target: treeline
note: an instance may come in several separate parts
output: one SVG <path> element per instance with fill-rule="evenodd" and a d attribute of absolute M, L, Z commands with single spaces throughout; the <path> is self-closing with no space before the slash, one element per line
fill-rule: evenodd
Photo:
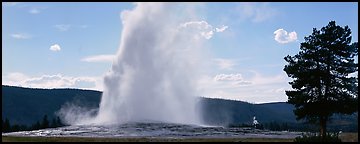
<path fill-rule="evenodd" d="M 87 90 L 73 89 L 46 89 L 26 88 L 10 86 L 6 86 L 2 85 L 2 119 L 8 118 L 14 124 L 23 124 L 29 126 L 33 125 L 38 119 L 41 123 L 41 118 L 46 114 L 47 114 L 51 124 L 52 117 L 56 117 L 54 114 L 62 108 L 65 103 L 71 103 L 83 107 L 87 107 L 90 109 L 97 108 L 99 105 L 102 93 L 98 91 Z"/>
<path fill-rule="evenodd" d="M 6 118 L 5 121 L 2 119 L 2 132 L 8 132 L 25 131 L 35 130 L 49 128 L 54 128 L 58 127 L 65 126 L 61 121 L 59 117 L 54 118 L 50 121 L 48 120 L 48 116 L 46 115 L 44 115 L 41 121 L 42 122 L 38 121 L 30 126 L 25 125 L 21 125 L 15 124 L 12 125 L 10 121 Z"/>
<path fill-rule="evenodd" d="M 274 131 L 291 131 L 314 132 L 318 131 L 318 127 L 314 125 L 303 123 L 291 123 L 281 122 L 283 123 L 273 121 L 272 122 L 264 123 L 263 126 L 266 129 Z"/>

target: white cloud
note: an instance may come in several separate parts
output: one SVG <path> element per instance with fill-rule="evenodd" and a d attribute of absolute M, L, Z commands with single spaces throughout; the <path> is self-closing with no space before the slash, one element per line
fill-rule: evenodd
<path fill-rule="evenodd" d="M 60 31 L 64 32 L 70 30 L 70 28 L 72 28 L 85 29 L 89 27 L 89 26 L 84 24 L 82 25 L 78 25 L 64 24 L 58 24 L 53 26 L 55 27 L 55 28 Z"/>
<path fill-rule="evenodd" d="M 115 56 L 116 55 L 96 55 L 94 56 L 89 56 L 81 59 L 81 61 L 90 62 L 112 62 L 114 60 Z"/>
<path fill-rule="evenodd" d="M 213 81 L 220 82 L 222 84 L 226 85 L 230 85 L 230 87 L 234 87 L 233 88 L 241 86 L 248 86 L 252 84 L 252 82 L 244 80 L 241 74 L 239 73 L 235 73 L 237 74 L 220 74 L 216 75 L 213 79 L 215 80 Z"/>
<path fill-rule="evenodd" d="M 18 72 L 13 72 L 15 73 L 11 73 L 6 76 L 8 80 L 13 81 L 21 81 L 25 79 L 28 79 L 29 77 L 23 74 Z"/>
<path fill-rule="evenodd" d="M 3 75 L 2 84 L 4 85 L 8 85 L 25 87 L 36 88 L 77 88 L 86 89 L 99 90 L 103 90 L 102 77 L 87 77 L 85 76 L 81 77 L 77 77 L 65 76 L 61 74 L 51 75 L 44 75 L 36 77 L 34 77 L 28 76 L 22 73 L 16 72 L 12 73 L 10 73 L 4 76 Z"/>
<path fill-rule="evenodd" d="M 297 39 L 297 33 L 294 31 L 289 33 L 283 29 L 279 29 L 274 32 L 275 37 L 274 39 L 279 43 L 283 44 L 296 41 Z"/>
<path fill-rule="evenodd" d="M 242 81 L 243 79 L 241 74 L 237 73 L 238 74 L 219 74 L 214 77 L 214 80 L 219 81 Z"/>
<path fill-rule="evenodd" d="M 33 14 L 37 14 L 40 13 L 40 10 L 36 8 L 31 8 L 29 12 L 29 13 Z"/>
<path fill-rule="evenodd" d="M 237 6 L 237 11 L 239 11 L 240 17 L 242 19 L 251 19 L 252 22 L 262 22 L 267 20 L 277 15 L 278 11 L 275 9 L 269 6 L 269 3 L 258 3 L 250 2 L 246 2 L 244 3 L 239 3 L 238 8 Z"/>
<path fill-rule="evenodd" d="M 207 39 L 210 39 L 213 35 L 214 34 L 213 31 L 208 31 L 210 32 L 201 32 L 201 35 Z"/>
<path fill-rule="evenodd" d="M 190 22 L 186 22 L 180 25 L 180 28 L 186 28 L 191 30 L 192 31 L 197 31 L 200 35 L 206 39 L 210 39 L 214 34 L 214 32 L 221 32 L 225 31 L 228 27 L 223 25 L 222 27 L 218 28 L 213 28 L 213 26 L 209 24 L 205 21 L 188 21 Z"/>
<path fill-rule="evenodd" d="M 234 65 L 236 65 L 234 61 L 229 59 L 225 59 L 218 58 L 214 59 L 214 60 L 219 67 L 221 69 L 230 70 L 232 69 Z"/>
<path fill-rule="evenodd" d="M 247 86 L 252 84 L 252 82 L 248 81 L 238 81 L 232 84 L 242 86 Z"/>
<path fill-rule="evenodd" d="M 194 27 L 198 29 L 210 29 L 213 27 L 205 21 L 188 21 L 190 22 L 186 22 L 182 24 L 181 23 L 181 27 Z"/>
<path fill-rule="evenodd" d="M 50 50 L 52 51 L 56 51 L 54 52 L 59 51 L 61 50 L 61 47 L 57 44 L 53 44 L 55 45 L 50 46 Z"/>
<path fill-rule="evenodd" d="M 11 34 L 10 36 L 16 39 L 29 39 L 32 37 L 28 34 L 22 33 L 14 33 L 16 34 Z"/>
<path fill-rule="evenodd" d="M 229 26 L 224 26 L 224 25 L 220 28 L 215 28 L 216 32 L 221 32 L 225 31 L 228 27 Z"/>
<path fill-rule="evenodd" d="M 71 25 L 67 24 L 60 24 L 53 26 L 60 31 L 68 31 L 70 29 Z"/>
<path fill-rule="evenodd" d="M 198 82 L 198 87 L 199 95 L 207 97 L 228 99 L 245 101 L 255 103 L 277 102 L 281 101 L 283 102 L 287 100 L 287 96 L 285 95 L 285 91 L 291 88 L 288 82 L 289 80 L 284 73 L 276 75 L 265 76 L 253 70 L 253 75 L 249 75 L 248 77 L 244 78 L 242 74 L 238 73 L 230 74 L 219 74 L 213 77 L 207 75 L 203 75 Z"/>

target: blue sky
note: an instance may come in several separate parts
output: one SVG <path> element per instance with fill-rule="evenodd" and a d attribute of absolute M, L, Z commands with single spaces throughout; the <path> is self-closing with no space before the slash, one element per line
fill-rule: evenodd
<path fill-rule="evenodd" d="M 338 25 L 343 26 L 348 25 L 352 31 L 352 42 L 358 42 L 358 3 L 323 2 L 315 3 L 304 2 L 292 3 L 275 2 L 271 3 L 235 3 L 185 3 L 184 5 L 192 7 L 196 15 L 190 16 L 189 21 L 196 22 L 205 22 L 215 28 L 225 28 L 220 32 L 215 32 L 205 43 L 209 56 L 208 67 L 199 79 L 199 83 L 202 96 L 232 99 L 258 103 L 281 101 L 287 100 L 284 90 L 290 89 L 288 82 L 292 80 L 283 72 L 285 62 L 283 58 L 287 55 L 298 54 L 300 43 L 304 41 L 304 37 L 310 35 L 314 27 L 318 29 L 327 25 L 329 21 L 335 20 Z M 110 70 L 112 62 L 112 56 L 116 54 L 119 47 L 122 28 L 120 13 L 125 10 L 133 9 L 135 5 L 131 3 L 2 3 L 2 84 L 30 87 L 57 88 L 65 87 L 103 90 L 102 80 L 105 73 Z M 277 37 L 273 32 L 277 32 Z"/>

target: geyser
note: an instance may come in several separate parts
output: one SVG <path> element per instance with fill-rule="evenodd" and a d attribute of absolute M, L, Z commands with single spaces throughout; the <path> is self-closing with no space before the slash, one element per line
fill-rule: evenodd
<path fill-rule="evenodd" d="M 86 123 L 107 124 L 116 124 L 130 122 L 141 122 L 152 121 L 191 124 L 200 124 L 200 115 L 197 109 L 196 77 L 197 73 L 196 69 L 199 65 L 201 41 L 196 35 L 199 31 L 190 30 L 180 26 L 182 21 L 177 10 L 174 6 L 176 4 L 164 3 L 136 3 L 135 9 L 129 11 L 125 11 L 121 13 L 123 28 L 121 36 L 120 46 L 111 69 L 104 78 L 104 89 L 98 113 L 96 117 Z"/>

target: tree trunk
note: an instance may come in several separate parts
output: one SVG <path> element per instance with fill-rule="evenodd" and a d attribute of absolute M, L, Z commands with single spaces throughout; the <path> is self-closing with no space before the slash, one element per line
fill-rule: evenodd
<path fill-rule="evenodd" d="M 320 118 L 320 134 L 322 141 L 324 141 L 326 136 L 326 126 L 327 118 L 322 116 Z"/>

